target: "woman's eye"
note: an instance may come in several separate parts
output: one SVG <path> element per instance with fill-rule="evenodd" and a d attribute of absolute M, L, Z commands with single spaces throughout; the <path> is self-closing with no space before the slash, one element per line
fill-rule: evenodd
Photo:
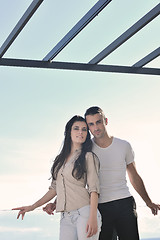
<path fill-rule="evenodd" d="M 85 128 L 83 129 L 81 130 L 83 131 L 87 131 L 87 129 Z"/>

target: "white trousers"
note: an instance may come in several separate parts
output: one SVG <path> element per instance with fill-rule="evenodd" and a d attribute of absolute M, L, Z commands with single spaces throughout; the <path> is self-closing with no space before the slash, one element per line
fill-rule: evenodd
<path fill-rule="evenodd" d="M 61 213 L 60 228 L 60 236 L 59 240 L 98 240 L 102 222 L 101 219 L 101 215 L 97 208 L 97 216 L 98 230 L 96 234 L 91 237 L 87 238 L 86 228 L 89 216 L 90 210 L 90 206 L 88 205 L 74 211 L 69 212 L 65 212 Z"/>

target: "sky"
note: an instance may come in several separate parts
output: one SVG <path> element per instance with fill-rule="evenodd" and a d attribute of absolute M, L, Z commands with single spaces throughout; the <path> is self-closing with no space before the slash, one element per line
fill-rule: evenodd
<path fill-rule="evenodd" d="M 48 190 L 49 184 L 50 170 L 54 158 L 58 153 L 63 141 L 65 124 L 75 114 L 83 115 L 86 109 L 91 106 L 100 106 L 104 111 L 109 121 L 107 128 L 109 134 L 129 141 L 134 149 L 137 168 L 145 183 L 149 195 L 154 202 L 160 203 L 159 184 L 160 157 L 159 148 L 160 122 L 160 112 L 159 108 L 160 98 L 159 92 L 160 88 L 160 76 L 128 74 L 88 72 L 64 70 L 38 69 L 10 67 L 0 67 L 0 164 L 0 184 L 1 198 L 0 219 L 3 219 L 3 225 L 0 220 L 0 236 L 5 236 L 7 240 L 7 234 L 13 233 L 11 240 L 18 239 L 16 233 L 32 233 L 35 239 L 42 230 L 43 221 L 53 222 L 58 225 L 58 214 L 51 219 L 46 217 L 38 210 L 32 215 L 31 220 L 37 216 L 40 225 L 34 223 L 27 218 L 23 225 L 20 221 L 16 223 L 16 213 L 1 210 L 8 210 L 14 207 L 31 204 L 37 200 Z M 16 58 L 42 60 L 46 55 L 97 1 L 90 0 L 72 1 L 45 0 L 5 54 L 5 58 Z M 128 0 L 113 0 L 55 59 L 55 61 L 62 61 L 86 63 L 160 2 L 156 0 Z M 159 16 L 144 28 L 101 62 L 102 64 L 121 65 L 130 66 L 151 52 L 159 46 Z M 8 0 L 4 1 L 0 0 L 1 11 L 0 20 L 0 46 L 5 40 L 32 1 L 22 1 L 14 0 L 14 3 Z M 140 234 L 141 238 L 160 238 L 160 217 L 152 215 L 138 195 L 128 183 L 137 203 Z M 145 66 L 158 68 L 160 64 L 159 57 Z"/>

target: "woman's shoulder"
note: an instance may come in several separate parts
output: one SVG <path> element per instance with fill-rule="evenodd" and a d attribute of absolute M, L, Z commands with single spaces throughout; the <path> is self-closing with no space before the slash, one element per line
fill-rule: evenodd
<path fill-rule="evenodd" d="M 100 163 L 98 158 L 95 153 L 91 152 L 87 152 L 86 155 L 86 168 L 91 170 L 92 168 L 92 170 L 95 169 L 97 173 L 98 174 L 100 167 Z"/>
<path fill-rule="evenodd" d="M 85 156 L 87 157 L 85 158 L 89 157 L 93 157 L 95 154 L 91 151 L 88 152 L 87 151 Z"/>
<path fill-rule="evenodd" d="M 86 160 L 92 159 L 97 162 L 99 162 L 99 160 L 97 156 L 94 152 L 90 151 L 91 152 L 87 152 L 85 156 L 86 158 Z"/>

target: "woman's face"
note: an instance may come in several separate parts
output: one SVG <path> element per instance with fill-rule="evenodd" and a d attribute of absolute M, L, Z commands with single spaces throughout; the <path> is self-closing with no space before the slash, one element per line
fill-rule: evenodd
<path fill-rule="evenodd" d="M 72 126 L 71 131 L 71 137 L 72 143 L 78 144 L 82 144 L 86 141 L 87 133 L 87 124 L 84 122 L 80 121 L 76 121 Z"/>

